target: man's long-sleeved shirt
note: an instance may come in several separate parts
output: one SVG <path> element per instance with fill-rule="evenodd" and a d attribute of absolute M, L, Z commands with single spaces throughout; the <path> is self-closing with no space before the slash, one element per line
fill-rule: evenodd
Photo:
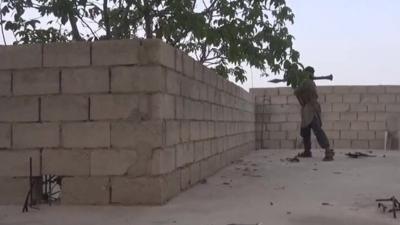
<path fill-rule="evenodd" d="M 301 127 L 305 127 L 309 125 L 312 121 L 315 116 L 319 117 L 320 119 L 321 112 L 321 108 L 319 103 L 318 102 L 318 96 L 315 83 L 311 79 L 303 82 L 299 87 L 295 89 L 294 93 L 296 96 L 301 106 Z"/>

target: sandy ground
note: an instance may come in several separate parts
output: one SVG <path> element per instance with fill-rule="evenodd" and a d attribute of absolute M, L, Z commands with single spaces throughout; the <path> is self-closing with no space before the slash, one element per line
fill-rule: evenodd
<path fill-rule="evenodd" d="M 400 224 L 400 218 L 396 220 L 389 214 L 385 214 L 378 209 L 375 199 L 390 197 L 396 194 L 400 199 L 400 152 L 394 152 L 374 151 L 377 157 L 373 158 L 350 159 L 344 155 L 345 151 L 337 152 L 336 162 L 321 162 L 322 152 L 314 152 L 314 159 L 303 159 L 298 163 L 291 163 L 281 160 L 294 155 L 296 151 L 256 151 L 255 152 L 209 178 L 205 184 L 200 184 L 177 197 L 164 206 L 156 207 L 90 206 L 40 206 L 40 210 L 34 210 L 22 215 L 20 206 L 0 206 L 0 224 L 15 225 L 146 225 L 206 225 L 251 224 L 276 225 L 294 224 L 315 225 L 379 225 Z"/>

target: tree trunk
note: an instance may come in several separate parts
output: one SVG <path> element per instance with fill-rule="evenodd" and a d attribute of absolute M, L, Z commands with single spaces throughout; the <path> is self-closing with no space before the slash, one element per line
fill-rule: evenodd
<path fill-rule="evenodd" d="M 81 41 L 83 40 L 81 36 L 80 35 L 79 30 L 77 26 L 77 20 L 74 16 L 72 10 L 74 9 L 71 9 L 68 14 L 68 15 L 72 30 L 73 40 L 77 41 Z"/>
<path fill-rule="evenodd" d="M 153 21 L 151 20 L 153 19 L 150 14 L 151 10 L 151 5 L 150 7 L 147 0 L 144 0 L 143 15 L 144 13 L 145 26 L 146 38 L 149 39 L 153 38 L 153 34 L 152 25 Z"/>
<path fill-rule="evenodd" d="M 104 0 L 103 3 L 103 11 L 104 23 L 106 31 L 106 39 L 111 39 L 111 35 L 109 19 L 108 8 L 108 0 Z"/>

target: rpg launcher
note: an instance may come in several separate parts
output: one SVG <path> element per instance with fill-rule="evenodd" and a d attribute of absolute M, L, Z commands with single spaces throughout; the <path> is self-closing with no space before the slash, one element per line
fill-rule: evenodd
<path fill-rule="evenodd" d="M 332 82 L 333 78 L 333 75 L 331 74 L 332 75 L 324 76 L 316 76 L 311 79 L 313 80 L 331 80 Z M 274 83 L 287 82 L 287 80 L 285 79 L 271 79 L 273 80 L 269 80 L 269 82 Z"/>

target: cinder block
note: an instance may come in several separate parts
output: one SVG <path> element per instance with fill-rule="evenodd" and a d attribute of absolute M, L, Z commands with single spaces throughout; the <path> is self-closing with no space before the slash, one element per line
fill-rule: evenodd
<path fill-rule="evenodd" d="M 13 131 L 13 148 L 31 148 L 52 147 L 58 147 L 60 144 L 60 129 L 59 124 L 53 123 L 30 123 L 24 124 L 14 124 Z"/>
<path fill-rule="evenodd" d="M 327 103 L 342 103 L 343 101 L 343 97 L 342 95 L 334 94 L 328 94 L 327 96 L 326 94 L 325 101 Z"/>
<path fill-rule="evenodd" d="M 290 96 L 294 94 L 294 90 L 292 88 L 288 87 L 280 87 L 282 88 L 278 88 L 278 95 L 283 96 Z"/>
<path fill-rule="evenodd" d="M 378 103 L 378 96 L 376 95 L 363 95 L 361 98 L 361 103 Z"/>
<path fill-rule="evenodd" d="M 288 100 L 287 98 L 288 104 L 299 104 L 298 101 L 297 97 L 295 96 L 288 96 Z"/>
<path fill-rule="evenodd" d="M 369 144 L 368 140 L 352 140 L 351 143 L 351 148 L 354 149 L 367 149 L 369 148 Z"/>
<path fill-rule="evenodd" d="M 32 69 L 30 70 L 18 70 L 13 73 L 13 91 L 14 95 L 33 95 L 50 94 L 54 94 L 59 93 L 60 89 L 59 84 L 60 77 L 58 69 Z"/>
<path fill-rule="evenodd" d="M 334 148 L 339 149 L 349 149 L 351 146 L 351 140 L 333 140 L 334 142 L 333 141 L 334 145 Z"/>
<path fill-rule="evenodd" d="M 111 69 L 111 92 L 116 93 L 130 93 L 134 92 L 147 93 L 164 92 L 166 87 L 166 78 L 165 69 L 159 66 L 127 66 L 125 67 L 115 67 Z"/>
<path fill-rule="evenodd" d="M 181 97 L 175 97 L 175 118 L 179 120 L 179 119 L 183 119 L 184 117 L 184 99 Z"/>
<path fill-rule="evenodd" d="M 180 138 L 181 142 L 186 142 L 192 139 L 191 136 L 191 122 L 189 121 L 182 121 L 181 123 L 180 134 Z"/>
<path fill-rule="evenodd" d="M 328 104 L 321 104 L 321 110 L 323 113 L 328 112 L 332 112 L 332 104 L 330 103 L 326 103 Z"/>
<path fill-rule="evenodd" d="M 200 128 L 201 130 L 200 126 L 200 122 L 196 121 L 191 121 L 190 124 L 190 140 L 195 141 L 200 140 L 201 137 Z"/>
<path fill-rule="evenodd" d="M 346 94 L 344 95 L 343 96 L 343 103 L 360 103 L 361 98 L 360 95 L 361 94 Z"/>
<path fill-rule="evenodd" d="M 326 130 L 325 132 L 329 139 L 339 139 L 340 135 L 340 131 Z"/>
<path fill-rule="evenodd" d="M 384 149 L 384 140 L 382 139 L 380 140 L 369 140 L 369 148 L 372 149 L 377 149 L 379 150 Z"/>
<path fill-rule="evenodd" d="M 340 119 L 340 113 L 338 112 L 325 112 L 327 113 L 323 113 L 322 116 L 322 120 L 325 121 L 339 121 Z"/>
<path fill-rule="evenodd" d="M 286 132 L 284 131 L 273 131 L 275 132 L 270 132 L 270 139 L 273 140 L 283 140 L 287 138 Z"/>
<path fill-rule="evenodd" d="M 37 68 L 42 66 L 42 44 L 32 44 L 30 45 L 4 46 L 0 46 L 0 70 L 9 69 Z"/>
<path fill-rule="evenodd" d="M 131 65 L 139 63 L 140 39 L 130 39 L 128 40 L 117 40 L 97 41 L 92 43 L 92 65 Z"/>
<path fill-rule="evenodd" d="M 378 112 L 373 114 L 375 114 L 375 120 L 378 121 L 384 121 L 388 120 L 391 116 L 391 113 L 387 112 L 388 113 L 382 113 Z"/>
<path fill-rule="evenodd" d="M 350 128 L 350 121 L 337 121 L 333 123 L 333 129 L 336 130 L 345 130 Z M 325 124 L 325 128 L 327 124 L 325 122 L 324 126 Z"/>
<path fill-rule="evenodd" d="M 167 93 L 176 95 L 180 95 L 181 91 L 181 75 L 175 71 L 171 70 L 168 69 L 166 75 L 166 89 Z"/>
<path fill-rule="evenodd" d="M 386 93 L 395 94 L 399 94 L 400 92 L 400 86 L 385 86 L 385 89 Z"/>
<path fill-rule="evenodd" d="M 301 121 L 301 117 L 300 113 L 295 113 L 297 114 L 288 114 L 287 117 L 287 121 L 290 122 L 299 122 Z"/>
<path fill-rule="evenodd" d="M 287 96 L 271 96 L 271 100 L 270 98 L 271 104 L 287 104 L 288 100 L 287 102 Z"/>
<path fill-rule="evenodd" d="M 148 119 L 150 115 L 147 115 L 148 107 L 147 109 L 145 102 L 143 108 L 141 108 L 140 101 L 146 101 L 146 98 L 141 99 L 139 95 L 96 95 L 90 97 L 91 101 L 90 118 L 93 120 L 123 120 L 138 121 Z"/>
<path fill-rule="evenodd" d="M 39 103 L 38 98 L 34 97 L 14 97 L 12 98 L 0 98 L 0 105 L 3 107 L 0 107 L 0 122 L 31 122 L 39 120 Z"/>
<path fill-rule="evenodd" d="M 181 93 L 183 97 L 191 98 L 196 100 L 200 98 L 200 89 L 199 82 L 196 81 L 192 79 L 186 77 L 182 77 L 181 82 Z"/>
<path fill-rule="evenodd" d="M 353 112 L 367 112 L 367 105 L 365 104 L 351 104 L 350 107 L 350 111 Z"/>
<path fill-rule="evenodd" d="M 11 71 L 5 71 L 7 70 L 1 71 L 0 69 L 0 96 L 10 96 L 11 94 L 11 88 L 12 84 L 11 80 Z"/>
<path fill-rule="evenodd" d="M 367 104 L 368 112 L 384 112 L 385 110 L 385 104 Z"/>
<path fill-rule="evenodd" d="M 318 93 L 321 94 L 329 94 L 333 93 L 333 87 L 331 86 L 322 86 L 318 87 Z"/>
<path fill-rule="evenodd" d="M 79 94 L 80 93 L 108 93 L 110 90 L 110 84 L 109 69 L 105 67 L 89 67 L 85 68 L 76 68 L 66 69 L 62 70 L 61 87 L 62 92 L 65 93 Z"/>
<path fill-rule="evenodd" d="M 357 113 L 355 112 L 341 112 L 340 115 L 340 120 L 349 120 L 347 121 L 357 120 Z"/>
<path fill-rule="evenodd" d="M 386 123 L 381 121 L 377 122 L 371 122 L 367 123 L 369 124 L 369 130 L 382 131 L 387 129 Z"/>
<path fill-rule="evenodd" d="M 295 149 L 295 140 L 281 140 L 281 145 L 280 145 L 282 149 Z"/>
<path fill-rule="evenodd" d="M 181 174 L 181 190 L 185 190 L 189 188 L 192 184 L 190 175 L 190 167 L 185 167 L 180 170 Z"/>
<path fill-rule="evenodd" d="M 358 131 L 358 139 L 361 140 L 374 140 L 375 138 L 375 131 Z"/>
<path fill-rule="evenodd" d="M 43 65 L 46 67 L 67 67 L 82 66 L 86 66 L 90 65 L 90 42 L 73 42 L 71 43 L 53 43 L 45 44 L 43 50 Z"/>
<path fill-rule="evenodd" d="M 168 147 L 170 148 L 157 149 L 153 151 L 151 166 L 151 173 L 152 175 L 156 175 L 165 174 L 173 171 L 176 167 L 176 151 L 175 147 Z"/>
<path fill-rule="evenodd" d="M 351 130 L 368 130 L 368 123 L 364 121 L 352 121 L 351 124 Z"/>
<path fill-rule="evenodd" d="M 40 150 L 4 150 L 0 152 L 0 177 L 29 177 L 29 158 L 32 157 L 32 172 L 33 176 L 38 176 L 40 173 Z"/>
<path fill-rule="evenodd" d="M 369 92 L 368 91 L 368 86 L 352 86 L 351 91 L 351 93 L 355 93 L 360 94 Z"/>
<path fill-rule="evenodd" d="M 183 54 L 184 54 L 181 50 L 177 49 L 175 51 L 175 70 L 180 73 L 184 72 L 183 71 Z"/>
<path fill-rule="evenodd" d="M 41 117 L 42 121 L 84 121 L 89 119 L 89 102 L 88 98 L 83 96 L 61 95 L 55 96 L 46 96 L 41 98 Z"/>
<path fill-rule="evenodd" d="M 194 147 L 192 143 L 187 143 L 183 144 L 177 145 L 176 150 L 176 166 L 179 168 L 191 163 L 194 162 Z"/>
<path fill-rule="evenodd" d="M 152 94 L 150 100 L 150 115 L 152 119 L 174 119 L 175 117 L 175 97 L 171 95 L 161 94 Z"/>
<path fill-rule="evenodd" d="M 390 112 L 390 113 L 394 112 L 398 113 L 396 112 L 400 112 L 400 105 L 398 104 L 387 104 L 386 107 L 386 112 Z"/>
<path fill-rule="evenodd" d="M 3 177 L 5 178 L 0 178 L 0 205 L 23 205 L 25 201 L 25 199 L 29 189 L 29 179 L 27 178 L 21 178 Z"/>
<path fill-rule="evenodd" d="M 136 151 L 132 150 L 117 150 L 111 149 L 113 150 L 95 150 L 91 152 L 90 159 L 90 176 L 113 176 L 130 174 L 131 171 L 136 169 L 136 165 L 138 160 L 138 156 Z"/>
<path fill-rule="evenodd" d="M 87 205 L 98 205 L 109 204 L 110 198 L 110 182 L 109 178 L 105 177 L 65 177 L 62 179 L 61 200 L 62 204 L 68 204 L 78 205 L 82 204 Z"/>
<path fill-rule="evenodd" d="M 350 105 L 349 104 L 333 103 L 332 106 L 332 112 L 348 112 L 350 108 Z"/>
<path fill-rule="evenodd" d="M 169 146 L 177 144 L 180 142 L 180 123 L 179 121 L 175 121 L 169 120 L 167 121 L 166 122 L 166 145 Z"/>
<path fill-rule="evenodd" d="M 357 139 L 357 131 L 347 130 L 341 130 L 340 133 L 340 139 L 346 140 L 350 140 Z"/>
<path fill-rule="evenodd" d="M 378 98 L 378 102 L 381 103 L 395 103 L 396 101 L 396 95 L 392 94 L 386 94 L 384 95 L 379 95 Z"/>
<path fill-rule="evenodd" d="M 354 87 L 351 86 L 333 86 L 333 92 L 337 94 L 341 94 L 350 93 L 352 92 L 352 88 Z"/>
<path fill-rule="evenodd" d="M 280 124 L 283 126 L 281 127 L 283 131 L 287 131 L 296 130 L 298 129 L 298 123 L 291 122 L 287 122 Z"/>
<path fill-rule="evenodd" d="M 190 166 L 191 176 L 190 174 L 192 184 L 195 184 L 199 182 L 201 178 L 200 163 L 194 163 L 190 165 Z"/>
<path fill-rule="evenodd" d="M 90 152 L 85 150 L 80 150 L 82 149 L 77 150 L 49 149 L 45 149 L 42 153 L 42 174 L 65 176 L 89 176 L 91 163 L 90 158 Z"/>
<path fill-rule="evenodd" d="M 9 124 L 0 124 L 0 149 L 7 149 L 11 147 L 11 125 Z"/>
<path fill-rule="evenodd" d="M 205 158 L 204 146 L 204 142 L 198 141 L 200 142 L 195 142 L 194 145 L 194 158 L 195 162 L 201 161 L 201 160 Z"/>
<path fill-rule="evenodd" d="M 161 204 L 165 201 L 164 197 L 163 188 L 165 184 L 161 177 L 136 178 L 122 177 L 116 177 L 112 178 L 111 182 L 112 187 L 111 200 L 112 203 L 127 205 L 148 204 Z"/>
<path fill-rule="evenodd" d="M 284 115 L 280 114 L 282 115 L 271 115 L 270 120 L 272 122 L 286 122 L 287 120 L 286 115 L 282 114 Z"/>
<path fill-rule="evenodd" d="M 111 143 L 112 147 L 127 148 L 125 147 L 133 148 L 137 148 L 149 150 L 163 146 L 164 128 L 165 124 L 161 121 L 144 121 L 137 123 L 121 122 L 113 123 L 111 126 Z"/>
<path fill-rule="evenodd" d="M 62 133 L 63 147 L 70 148 L 87 148 L 110 147 L 110 124 L 107 122 L 86 122 L 84 123 L 68 123 L 62 125 Z"/>
<path fill-rule="evenodd" d="M 374 121 L 375 119 L 375 113 L 367 112 L 358 112 L 357 120 L 362 121 Z"/>
<path fill-rule="evenodd" d="M 141 40 L 140 53 L 139 57 L 141 65 L 142 64 L 153 64 L 162 65 L 172 69 L 176 68 L 175 67 L 175 48 L 163 42 L 162 40 L 158 39 L 144 39 L 146 40 Z"/>
<path fill-rule="evenodd" d="M 368 86 L 367 88 L 367 92 L 373 94 L 381 94 L 385 93 L 385 86 Z"/>
<path fill-rule="evenodd" d="M 194 63 L 195 63 L 194 59 L 189 56 L 188 55 L 184 53 L 183 56 L 183 74 L 186 76 L 195 78 L 194 77 Z"/>

